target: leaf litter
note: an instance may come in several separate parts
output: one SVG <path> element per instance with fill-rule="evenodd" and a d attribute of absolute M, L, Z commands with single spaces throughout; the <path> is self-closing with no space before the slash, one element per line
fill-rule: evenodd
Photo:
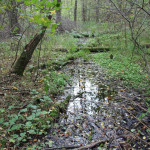
<path fill-rule="evenodd" d="M 50 130 L 49 134 L 45 138 L 44 143 L 48 145 L 43 149 L 74 149 L 78 150 L 83 149 L 92 149 L 97 150 L 102 148 L 107 149 L 114 149 L 118 150 L 127 149 L 148 149 L 150 145 L 150 141 L 149 112 L 146 117 L 140 120 L 139 118 L 142 113 L 145 113 L 146 107 L 144 103 L 141 95 L 136 91 L 130 90 L 123 86 L 121 82 L 118 80 L 113 79 L 108 76 L 106 70 L 100 67 L 93 62 L 86 61 L 82 59 L 77 59 L 71 64 L 65 67 L 61 72 L 71 75 L 72 85 L 67 85 L 66 89 L 63 94 L 57 98 L 62 101 L 70 94 L 72 95 L 68 106 L 66 114 L 62 114 L 59 120 Z"/>

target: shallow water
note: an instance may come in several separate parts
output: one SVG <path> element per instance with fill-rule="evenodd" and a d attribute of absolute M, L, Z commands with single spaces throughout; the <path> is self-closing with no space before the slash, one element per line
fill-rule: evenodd
<path fill-rule="evenodd" d="M 91 62 L 87 62 L 81 59 L 77 59 L 73 64 L 67 66 L 62 72 L 71 76 L 72 84 L 67 86 L 64 92 L 64 95 L 60 96 L 59 99 L 61 101 L 65 99 L 68 95 L 71 95 L 71 97 L 67 110 L 66 114 L 63 114 L 59 121 L 58 126 L 53 130 L 51 130 L 51 134 L 49 135 L 49 139 L 53 141 L 53 146 L 55 147 L 69 145 L 85 145 L 93 141 L 95 141 L 99 139 L 105 139 L 108 137 L 102 134 L 104 133 L 100 130 L 104 128 L 104 122 L 100 122 L 105 119 L 108 114 L 107 108 L 109 104 L 109 100 L 114 96 L 114 92 L 108 86 L 103 84 L 101 78 L 104 78 L 104 73 L 102 76 L 102 69 L 98 67 L 95 63 Z M 56 138 L 56 132 L 57 134 L 57 141 Z M 52 134 L 55 132 L 55 135 Z"/>
<path fill-rule="evenodd" d="M 130 131 L 135 129 L 139 123 L 125 108 L 126 107 L 134 111 L 135 115 L 137 115 L 137 111 L 140 109 L 131 102 L 127 98 L 134 99 L 137 94 L 136 92 L 132 91 L 131 92 L 124 90 L 121 84 L 116 83 L 117 80 L 110 81 L 106 75 L 105 70 L 101 68 L 93 62 L 88 62 L 82 59 L 78 59 L 71 64 L 65 67 L 62 71 L 64 73 L 71 76 L 72 84 L 68 84 L 64 92 L 64 94 L 58 97 L 59 101 L 65 100 L 67 96 L 71 95 L 71 97 L 67 110 L 66 114 L 62 114 L 58 122 L 52 127 L 48 136 L 46 140 L 50 143 L 46 149 L 61 149 L 65 148 L 70 149 L 74 149 L 75 147 L 79 147 L 101 140 L 108 140 L 108 143 L 104 143 L 108 150 L 110 147 L 114 150 L 120 150 L 125 147 L 126 144 L 128 144 L 127 140 L 127 136 L 129 137 L 131 145 L 137 148 L 136 149 L 143 146 L 143 148 L 148 147 L 143 141 L 138 138 L 132 138 L 136 136 L 131 135 Z M 149 138 L 149 134 L 144 131 L 147 140 Z M 96 146 L 93 150 L 99 150 Z M 107 85 L 109 82 L 109 86 Z"/>
<path fill-rule="evenodd" d="M 102 103 L 107 105 L 108 103 L 108 96 L 112 96 L 112 91 L 105 85 L 103 85 L 99 79 L 99 74 L 101 70 L 100 68 L 93 63 L 88 63 L 80 60 L 80 62 L 75 62 L 75 64 L 69 67 L 73 68 L 71 72 L 72 76 L 72 81 L 73 83 L 71 88 L 69 92 L 72 96 L 72 97 L 69 104 L 67 112 L 68 118 L 68 120 L 73 120 L 75 119 L 73 114 L 78 115 L 82 114 L 87 114 L 93 116 L 99 113 L 99 111 L 101 104 Z M 68 70 L 69 72 L 69 68 L 65 68 Z M 66 93 L 68 94 L 68 89 Z"/>

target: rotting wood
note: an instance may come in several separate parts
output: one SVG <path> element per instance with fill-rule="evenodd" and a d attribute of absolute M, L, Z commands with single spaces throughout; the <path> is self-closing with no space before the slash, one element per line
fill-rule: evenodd
<path fill-rule="evenodd" d="M 55 48 L 54 51 L 59 51 L 64 52 L 68 52 L 68 49 L 62 48 Z"/>
<path fill-rule="evenodd" d="M 52 70 L 54 69 L 55 70 L 63 69 L 61 68 L 73 62 L 73 60 L 67 60 L 69 61 L 61 62 L 62 61 L 53 62 L 50 64 L 42 64 L 38 67 L 39 66 L 36 66 L 27 70 L 28 71 L 32 72 L 33 71 L 37 70 L 38 69 L 42 69 L 40 70 L 48 68 Z"/>
<path fill-rule="evenodd" d="M 110 51 L 110 48 L 106 47 L 80 47 L 82 48 L 77 48 L 76 52 L 77 51 L 84 50 L 89 50 L 91 52 L 105 52 Z"/>
<path fill-rule="evenodd" d="M 143 44 L 142 47 L 144 48 L 148 48 L 146 49 L 150 48 L 150 44 L 148 42 L 147 44 Z"/>
<path fill-rule="evenodd" d="M 105 52 L 110 51 L 110 48 L 106 47 L 79 47 L 76 49 L 76 53 L 77 52 L 81 50 L 89 50 L 91 52 Z M 59 51 L 67 53 L 69 51 L 67 49 L 63 48 L 56 48 L 55 51 Z"/>
<path fill-rule="evenodd" d="M 37 46 L 44 36 L 47 28 L 46 26 L 43 26 L 41 29 L 40 33 L 35 35 L 33 39 L 30 40 L 30 41 L 25 47 L 23 51 L 17 61 L 13 67 L 11 71 L 11 73 L 18 74 L 16 75 L 22 76 L 26 67 L 27 66 L 29 62 L 32 57 L 33 53 Z M 49 21 L 50 19 L 51 21 L 52 17 L 50 14 L 48 17 Z"/>
<path fill-rule="evenodd" d="M 61 113 L 65 113 L 66 111 L 66 109 L 71 98 L 71 95 L 68 95 L 64 101 L 59 103 L 57 103 L 50 107 L 52 108 L 50 116 L 50 121 L 53 122 L 58 119 Z"/>

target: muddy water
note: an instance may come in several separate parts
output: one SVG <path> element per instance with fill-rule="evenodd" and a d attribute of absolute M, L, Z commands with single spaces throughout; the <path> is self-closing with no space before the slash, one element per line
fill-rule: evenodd
<path fill-rule="evenodd" d="M 69 103 L 66 114 L 62 115 L 59 121 L 51 130 L 47 140 L 51 142 L 50 148 L 54 149 L 58 147 L 70 147 L 71 150 L 74 147 L 78 147 L 100 140 L 111 139 L 112 135 L 115 136 L 114 125 L 109 121 L 110 117 L 114 116 L 116 115 L 109 115 L 112 114 L 112 110 L 107 108 L 111 106 L 110 101 L 114 98 L 115 92 L 111 88 L 103 83 L 101 79 L 105 79 L 105 74 L 101 72 L 104 71 L 95 64 L 96 63 L 91 62 L 87 62 L 83 60 L 78 59 L 72 64 L 66 67 L 62 72 L 71 76 L 72 84 L 67 86 L 65 90 L 63 95 L 59 97 L 59 100 L 62 101 L 69 95 L 71 95 L 70 103 Z M 122 139 L 117 139 L 120 140 Z M 118 143 L 113 143 L 116 144 Z"/>
<path fill-rule="evenodd" d="M 103 107 L 104 104 L 108 105 L 108 96 L 112 96 L 112 91 L 110 91 L 109 87 L 108 87 L 102 83 L 101 82 L 99 79 L 100 74 L 98 74 L 102 71 L 93 63 L 91 62 L 87 62 L 89 63 L 80 60 L 79 62 L 75 62 L 75 64 L 69 67 L 74 67 L 70 69 L 72 74 L 72 79 L 73 83 L 71 88 L 70 91 L 67 91 L 68 95 L 69 93 L 73 96 L 72 97 L 69 104 L 67 112 L 68 118 L 68 120 L 76 120 L 75 115 L 79 116 L 85 114 L 93 116 L 97 115 L 99 113 L 101 105 Z M 103 103 L 103 105 L 100 104 Z"/>
<path fill-rule="evenodd" d="M 142 105 L 142 100 L 138 94 L 132 90 L 128 90 L 124 89 L 121 83 L 113 79 L 112 81 L 106 77 L 105 70 L 96 65 L 95 63 L 83 60 L 84 59 L 78 59 L 71 64 L 65 67 L 62 71 L 64 73 L 71 76 L 72 84 L 68 83 L 63 95 L 58 97 L 59 101 L 65 100 L 67 96 L 71 95 L 70 103 L 69 103 L 66 114 L 62 114 L 58 123 L 57 123 L 50 129 L 50 133 L 46 138 L 45 143 L 48 146 L 44 149 L 72 149 L 81 147 L 98 141 L 105 140 L 104 145 L 100 144 L 91 149 L 98 150 L 101 148 L 117 150 L 128 149 L 149 149 L 149 143 L 150 135 L 146 128 L 143 128 L 143 123 L 139 122 L 137 118 L 143 112 L 140 105 Z M 148 124 L 148 119 L 144 122 Z M 140 133 L 136 134 L 140 129 Z M 141 102 L 139 106 L 138 102 Z"/>

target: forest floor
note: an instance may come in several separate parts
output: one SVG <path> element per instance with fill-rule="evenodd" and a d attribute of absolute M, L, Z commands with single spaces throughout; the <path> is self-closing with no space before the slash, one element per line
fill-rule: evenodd
<path fill-rule="evenodd" d="M 23 77 L 8 74 L 9 67 L 13 61 L 13 57 L 9 56 L 0 60 L 2 65 L 1 68 L 7 70 L 0 77 L 0 107 L 1 105 L 0 112 L 0 148 L 13 149 L 76 149 L 93 149 L 97 150 L 104 149 L 114 149 L 119 150 L 126 149 L 149 149 L 150 145 L 150 124 L 149 120 L 150 116 L 149 103 L 149 78 L 145 72 L 142 74 L 141 69 L 135 64 L 129 63 L 128 58 L 123 56 L 120 60 L 121 54 L 114 52 L 91 53 L 88 51 L 80 51 L 69 54 L 66 50 L 64 51 L 55 51 L 53 52 L 57 59 L 50 59 L 46 56 L 41 58 L 41 62 L 38 67 L 35 59 L 31 61 Z M 113 53 L 115 58 L 111 59 L 109 55 Z M 82 39 L 81 44 L 86 43 L 86 40 Z M 50 63 L 44 63 L 48 58 Z M 66 56 L 63 58 L 59 56 Z"/>
<path fill-rule="evenodd" d="M 139 118 L 140 114 L 146 111 L 146 109 L 143 96 L 133 90 L 125 88 L 119 80 L 115 80 L 107 75 L 106 70 L 93 62 L 82 59 L 77 59 L 71 64 L 65 67 L 62 72 L 71 76 L 72 81 L 72 85 L 67 85 L 65 90 L 64 95 L 58 97 L 58 100 L 62 101 L 69 95 L 71 94 L 71 98 L 67 109 L 67 113 L 61 115 L 58 123 L 55 123 L 54 127 L 50 129 L 50 132 L 44 142 L 50 142 L 45 149 L 74 149 L 78 150 L 83 149 L 119 149 L 117 150 L 126 149 L 149 149 L 149 140 L 150 136 L 149 131 L 150 130 L 149 123 L 149 115 L 141 121 Z"/>

